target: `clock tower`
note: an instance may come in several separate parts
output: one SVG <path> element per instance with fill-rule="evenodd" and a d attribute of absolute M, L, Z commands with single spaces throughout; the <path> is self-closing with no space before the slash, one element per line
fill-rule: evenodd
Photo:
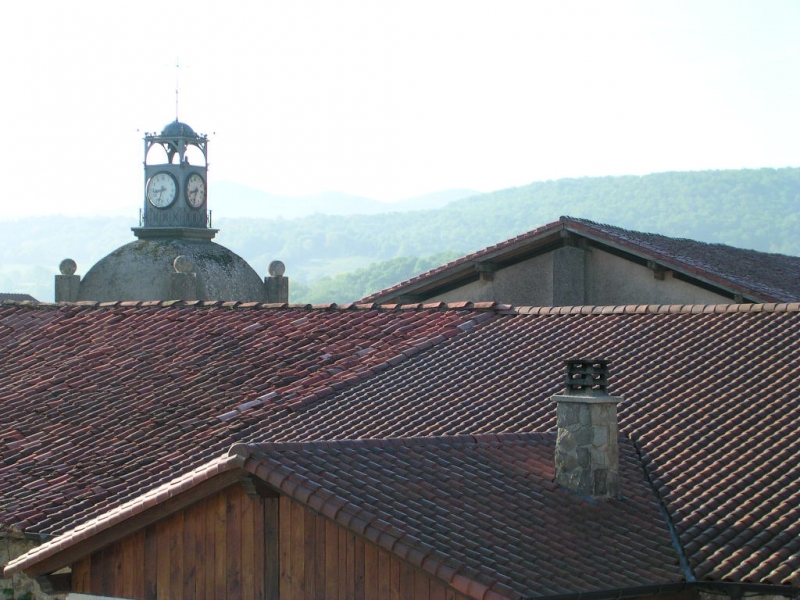
<path fill-rule="evenodd" d="M 205 240 L 211 240 L 219 230 L 210 228 L 210 214 L 207 209 L 207 136 L 195 133 L 187 124 L 175 120 L 167 125 L 160 133 L 147 133 L 144 139 L 144 204 L 140 218 L 140 226 L 132 229 L 138 239 L 161 238 Z"/>
<path fill-rule="evenodd" d="M 140 211 L 139 226 L 131 229 L 138 239 L 118 248 L 97 262 L 83 277 L 75 274 L 77 266 L 73 260 L 65 259 L 59 267 L 61 274 L 56 276 L 55 298 L 57 302 L 163 301 L 167 300 L 288 303 L 289 283 L 283 262 L 273 261 L 269 266 L 269 276 L 262 278 L 241 256 L 213 241 L 218 229 L 212 229 L 207 204 L 207 136 L 195 133 L 192 128 L 176 119 L 157 133 L 147 133 L 144 138 L 144 206 Z"/>

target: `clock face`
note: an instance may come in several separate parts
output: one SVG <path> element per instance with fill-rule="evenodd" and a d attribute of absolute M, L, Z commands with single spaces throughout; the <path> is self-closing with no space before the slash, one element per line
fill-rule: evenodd
<path fill-rule="evenodd" d="M 166 172 L 159 172 L 152 176 L 148 181 L 146 191 L 147 198 L 152 205 L 158 208 L 164 208 L 170 205 L 174 200 L 177 193 L 177 184 L 173 176 Z"/>
<path fill-rule="evenodd" d="M 193 208 L 199 208 L 205 203 L 206 197 L 206 184 L 202 177 L 198 173 L 193 173 L 187 178 L 186 185 L 186 202 Z"/>

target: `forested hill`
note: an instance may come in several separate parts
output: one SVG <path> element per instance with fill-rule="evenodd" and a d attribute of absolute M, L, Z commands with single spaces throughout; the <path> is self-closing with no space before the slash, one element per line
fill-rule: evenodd
<path fill-rule="evenodd" d="M 286 262 L 288 271 L 307 281 L 325 273 L 314 268 L 330 261 L 366 257 L 375 262 L 402 256 L 426 256 L 447 251 L 462 254 L 496 243 L 567 215 L 637 230 L 786 254 L 800 255 L 800 169 L 796 168 L 666 173 L 641 176 L 565 179 L 537 183 L 481 195 L 454 202 L 441 209 L 386 215 L 338 217 L 319 215 L 288 221 L 219 221 L 230 246 L 256 258 L 256 264 L 264 264 L 275 256 Z"/>
<path fill-rule="evenodd" d="M 564 179 L 537 183 L 457 200 L 440 209 L 371 215 L 332 216 L 321 214 L 295 219 L 224 219 L 225 206 L 214 206 L 215 224 L 221 231 L 215 240 L 243 256 L 262 275 L 271 260 L 284 260 L 293 285 L 293 301 L 347 301 L 392 284 L 434 264 L 487 246 L 568 215 L 635 230 L 800 256 L 800 168 L 765 169 L 664 173 L 640 176 Z M 5 241 L 2 267 L 14 266 L 14 281 L 26 280 L 23 288 L 5 276 L 0 291 L 30 293 L 42 300 L 52 299 L 52 279 L 60 260 L 68 255 L 78 261 L 80 274 L 104 254 L 133 239 L 128 225 L 119 225 L 119 239 L 112 242 L 111 227 L 102 219 L 67 219 L 61 218 L 0 222 Z M 395 261 L 334 281 L 329 277 L 400 257 L 423 257 Z M 92 243 L 90 254 L 83 251 L 87 240 L 98 241 L 99 229 L 108 245 L 99 252 L 98 243 Z M 29 279 L 24 265 L 36 266 L 37 285 Z M 323 275 L 330 278 L 316 283 L 317 291 L 302 286 L 319 280 Z M 50 273 L 45 280 L 37 281 L 43 271 Z"/>

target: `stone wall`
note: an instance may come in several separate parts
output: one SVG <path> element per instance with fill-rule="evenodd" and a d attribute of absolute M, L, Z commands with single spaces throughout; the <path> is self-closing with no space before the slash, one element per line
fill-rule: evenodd
<path fill-rule="evenodd" d="M 15 574 L 10 578 L 3 577 L 1 571 L 9 561 L 21 555 L 37 545 L 34 541 L 26 538 L 21 534 L 0 529 L 0 600 L 62 600 L 65 595 L 49 595 L 44 593 L 37 582 L 31 579 L 22 573 Z"/>
<path fill-rule="evenodd" d="M 616 498 L 619 494 L 617 422 L 616 404 L 620 399 L 608 396 L 598 398 L 559 395 L 552 397 L 557 403 L 557 439 L 555 452 L 556 482 L 577 493 L 599 498 Z"/>

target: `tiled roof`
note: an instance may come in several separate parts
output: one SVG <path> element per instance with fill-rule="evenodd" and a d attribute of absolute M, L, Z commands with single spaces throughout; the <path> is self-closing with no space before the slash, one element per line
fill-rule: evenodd
<path fill-rule="evenodd" d="M 255 305 L 144 302 L 103 305 L 0 305 L 0 399 L 0 479 L 3 483 L 0 523 L 35 533 L 55 534 L 127 498 L 151 488 L 223 452 L 235 442 L 270 432 L 260 425 L 267 414 L 282 413 L 324 397 L 443 341 L 495 313 L 472 310 L 416 310 L 356 308 L 266 308 Z"/>
<path fill-rule="evenodd" d="M 605 245 L 655 263 L 731 293 L 762 302 L 800 302 L 800 257 L 767 253 L 733 247 L 721 244 L 710 244 L 693 240 L 672 238 L 657 234 L 638 232 L 570 217 L 562 217 L 559 221 L 551 223 L 460 258 L 365 297 L 361 302 L 382 302 L 407 294 L 413 294 L 424 290 L 429 296 L 440 281 L 449 281 L 461 272 L 472 272 L 474 263 L 485 261 L 501 262 L 539 247 L 544 251 L 564 231 L 591 239 L 601 246 Z"/>
<path fill-rule="evenodd" d="M 3 522 L 14 521 L 34 532 L 60 532 L 161 483 L 221 453 L 234 441 L 273 442 L 553 431 L 555 411 L 549 397 L 563 390 L 563 359 L 583 356 L 611 360 L 610 392 L 624 397 L 619 406 L 621 434 L 634 441 L 674 526 L 694 578 L 800 585 L 800 436 L 796 436 L 800 405 L 795 366 L 800 363 L 800 305 L 638 306 L 474 310 L 471 306 L 295 310 L 285 309 L 143 305 L 139 306 L 0 306 L 0 396 L 9 410 L 1 414 L 0 475 L 11 484 L 4 488 Z"/>
<path fill-rule="evenodd" d="M 621 479 L 626 491 L 624 498 L 601 503 L 577 496 L 553 483 L 554 434 L 506 434 L 498 435 L 334 442 L 283 443 L 233 447 L 229 454 L 133 500 L 42 545 L 9 564 L 9 573 L 21 570 L 130 519 L 221 472 L 242 467 L 286 495 L 333 520 L 467 594 L 487 597 L 488 590 L 500 597 L 544 596 L 682 582 L 683 574 L 652 488 L 646 481 L 633 445 L 621 443 Z"/>
<path fill-rule="evenodd" d="M 0 301 L 25 302 L 23 301 L 38 302 L 35 298 L 28 294 L 18 293 L 0 293 Z"/>
<path fill-rule="evenodd" d="M 212 460 L 188 472 L 97 516 L 82 523 L 76 527 L 31 549 L 26 553 L 9 561 L 4 570 L 6 574 L 16 573 L 70 548 L 94 536 L 143 513 L 147 510 L 161 505 L 178 495 L 196 486 L 206 482 L 218 474 L 239 469 L 243 463 L 240 457 L 233 455 L 226 455 Z"/>
<path fill-rule="evenodd" d="M 642 451 L 646 465 L 671 516 L 693 572 L 699 580 L 725 580 L 800 585 L 800 436 L 795 435 L 800 418 L 800 394 L 794 371 L 800 360 L 800 305 L 767 305 L 580 307 L 520 309 L 492 321 L 463 336 L 296 413 L 279 415 L 269 426 L 274 433 L 256 437 L 263 440 L 379 438 L 514 432 L 553 431 L 556 417 L 550 397 L 563 391 L 563 359 L 584 356 L 611 359 L 611 392 L 624 398 L 619 406 L 621 433 L 633 439 Z"/>
<path fill-rule="evenodd" d="M 458 578 L 475 581 L 504 597 L 544 596 L 679 582 L 684 579 L 652 489 L 646 483 L 632 444 L 622 444 L 621 476 L 627 497 L 601 503 L 579 497 L 552 483 L 555 434 L 500 435 L 423 438 L 401 440 L 278 444 L 254 447 L 245 467 L 275 488 L 447 582 L 467 593 Z"/>
<path fill-rule="evenodd" d="M 665 267 L 697 278 L 763 302 L 800 302 L 800 257 L 762 252 L 719 244 L 712 244 L 686 239 L 677 239 L 657 234 L 637 232 L 580 219 L 563 218 L 567 228 L 574 232 L 593 236 L 598 240 L 617 245 L 633 253 L 645 256 Z"/>

